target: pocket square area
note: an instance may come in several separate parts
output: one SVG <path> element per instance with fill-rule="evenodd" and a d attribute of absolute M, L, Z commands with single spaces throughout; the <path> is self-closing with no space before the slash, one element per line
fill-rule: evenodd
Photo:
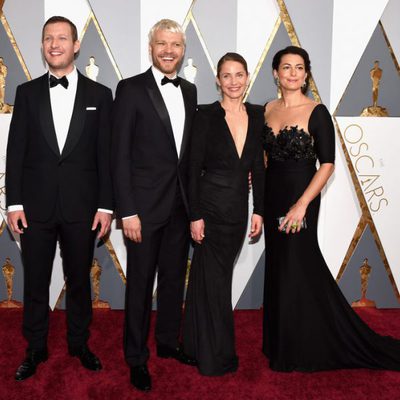
<path fill-rule="evenodd" d="M 96 107 L 86 107 L 86 110 L 90 110 L 88 111 L 92 110 L 96 110 L 98 108 Z"/>

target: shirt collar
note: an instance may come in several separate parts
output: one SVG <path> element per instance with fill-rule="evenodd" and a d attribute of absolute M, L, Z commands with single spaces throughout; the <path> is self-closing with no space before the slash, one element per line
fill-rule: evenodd
<path fill-rule="evenodd" d="M 164 77 L 166 75 L 159 70 L 153 65 L 151 68 L 153 75 L 156 81 L 159 86 L 161 85 L 161 81 Z M 173 79 L 178 76 L 177 75 L 176 72 L 175 75 L 169 79 Z"/>
<path fill-rule="evenodd" d="M 69 74 L 65 75 L 68 80 L 69 84 L 74 84 L 77 82 L 78 76 L 77 69 L 75 65 L 72 71 Z M 51 74 L 57 78 L 59 78 L 49 70 L 48 72 L 50 76 Z"/>

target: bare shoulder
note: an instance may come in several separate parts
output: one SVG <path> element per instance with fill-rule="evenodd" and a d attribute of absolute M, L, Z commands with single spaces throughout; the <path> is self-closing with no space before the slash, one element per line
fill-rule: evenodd
<path fill-rule="evenodd" d="M 264 108 L 264 116 L 267 117 L 272 112 L 277 109 L 277 108 L 279 104 L 279 99 L 274 99 L 266 104 Z"/>
<path fill-rule="evenodd" d="M 322 103 L 316 101 L 313 99 L 307 98 L 307 99 L 304 104 L 305 106 L 310 108 L 311 110 L 313 109 L 320 104 Z"/>

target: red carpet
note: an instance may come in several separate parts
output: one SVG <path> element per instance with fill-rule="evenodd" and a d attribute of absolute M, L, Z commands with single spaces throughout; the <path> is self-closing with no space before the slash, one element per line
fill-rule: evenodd
<path fill-rule="evenodd" d="M 129 370 L 123 359 L 122 346 L 122 333 L 123 311 L 95 311 L 90 342 L 91 349 L 102 359 L 104 369 L 97 373 L 87 371 L 81 367 L 78 360 L 67 355 L 64 312 L 58 311 L 52 313 L 50 323 L 49 352 L 50 359 L 39 367 L 35 376 L 23 382 L 14 381 L 15 370 L 24 356 L 25 343 L 21 334 L 21 310 L 0 310 L 0 400 L 22 399 L 71 400 L 89 399 L 102 400 L 144 399 L 148 400 L 159 399 L 173 400 L 180 399 L 231 400 L 235 399 L 290 400 L 340 400 L 344 399 L 359 400 L 400 400 L 400 373 L 386 371 L 346 370 L 308 374 L 304 373 L 276 373 L 268 368 L 267 361 L 261 352 L 261 329 L 262 315 L 261 311 L 235 311 L 237 346 L 240 363 L 238 373 L 223 377 L 213 378 L 199 376 L 195 368 L 178 364 L 175 360 L 158 359 L 154 354 L 154 340 L 151 336 L 150 347 L 152 354 L 148 365 L 153 377 L 153 390 L 149 393 L 143 394 L 133 389 L 129 382 Z M 359 315 L 379 333 L 400 337 L 400 310 L 361 310 Z"/>

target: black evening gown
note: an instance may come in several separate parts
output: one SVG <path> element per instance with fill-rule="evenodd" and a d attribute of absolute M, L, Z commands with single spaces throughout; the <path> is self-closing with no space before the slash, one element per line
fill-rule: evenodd
<path fill-rule="evenodd" d="M 311 115 L 308 125 L 308 133 L 293 126 L 286 128 L 275 134 L 267 124 L 264 145 L 268 158 L 265 187 L 265 221 L 266 265 L 264 299 L 264 322 L 263 351 L 268 358 L 272 369 L 279 371 L 313 371 L 346 368 L 363 368 L 400 370 L 400 341 L 389 337 L 380 336 L 369 328 L 352 309 L 343 295 L 326 264 L 320 251 L 317 239 L 317 226 L 320 201 L 320 195 L 309 204 L 306 214 L 307 228 L 293 235 L 278 231 L 278 217 L 284 216 L 305 190 L 316 171 L 315 164 L 317 158 L 320 163 L 334 163 L 334 128 L 328 110 L 321 104 L 316 106 Z"/>
<path fill-rule="evenodd" d="M 248 173 L 252 174 L 254 213 L 263 215 L 263 199 L 265 172 L 263 160 L 262 137 L 264 123 L 262 107 L 246 104 L 248 119 L 248 131 L 242 154 L 240 159 L 225 119 L 225 113 L 219 102 L 208 105 L 199 106 L 192 131 L 189 186 L 189 201 L 192 221 L 205 219 L 205 237 L 201 245 L 195 244 L 186 299 L 183 332 L 183 345 L 185 353 L 197 360 L 200 374 L 214 376 L 236 371 L 238 364 L 238 358 L 235 351 L 234 326 L 231 296 L 233 266 L 246 234 L 248 214 L 248 198 L 249 192 Z"/>

